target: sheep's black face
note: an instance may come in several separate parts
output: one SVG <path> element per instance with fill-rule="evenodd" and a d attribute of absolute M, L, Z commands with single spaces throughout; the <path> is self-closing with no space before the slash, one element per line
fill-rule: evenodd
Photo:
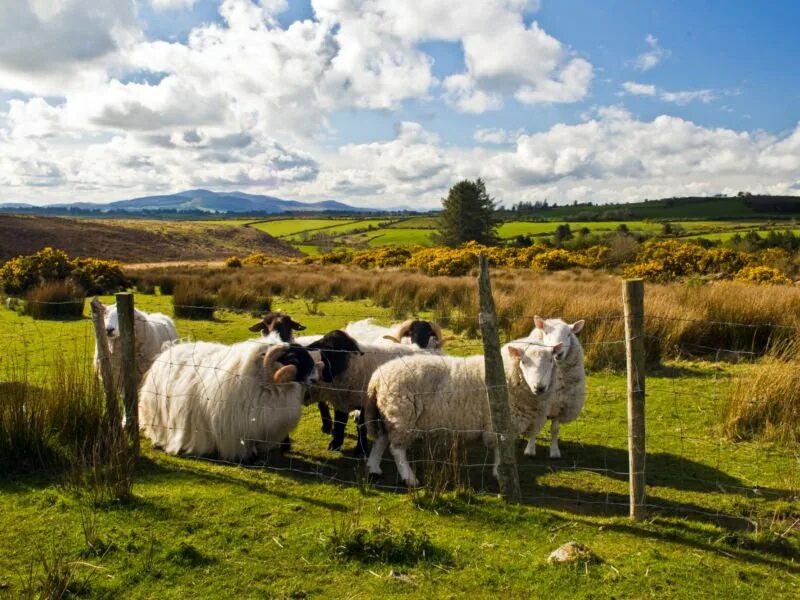
<path fill-rule="evenodd" d="M 285 366 L 292 365 L 297 368 L 297 373 L 295 377 L 296 382 L 304 383 L 313 375 L 315 368 L 315 362 L 307 350 L 298 344 L 290 344 L 289 348 L 276 361 Z"/>
<path fill-rule="evenodd" d="M 293 331 L 301 331 L 305 329 L 304 325 L 299 324 L 286 314 L 279 312 L 268 312 L 260 322 L 250 327 L 250 331 L 256 332 L 260 331 L 264 337 L 268 336 L 271 332 L 277 332 L 281 341 L 286 342 L 291 342 L 293 338 Z"/>
<path fill-rule="evenodd" d="M 430 323 L 428 321 L 414 320 L 409 327 L 408 336 L 412 343 L 423 349 L 428 348 L 432 338 L 439 342 L 438 337 Z"/>
<path fill-rule="evenodd" d="M 345 332 L 340 330 L 335 330 L 330 332 L 317 341 L 309 345 L 307 349 L 319 350 L 324 366 L 322 377 L 323 381 L 330 383 L 339 375 L 346 372 L 350 357 L 354 354 L 363 354 L 355 340 Z"/>

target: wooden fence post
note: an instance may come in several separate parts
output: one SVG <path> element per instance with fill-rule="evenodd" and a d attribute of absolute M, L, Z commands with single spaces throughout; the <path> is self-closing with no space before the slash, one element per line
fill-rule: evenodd
<path fill-rule="evenodd" d="M 116 303 L 119 322 L 119 330 L 121 346 L 121 379 L 123 395 L 123 403 L 125 410 L 125 428 L 133 447 L 134 457 L 139 454 L 138 399 L 138 375 L 135 352 L 134 295 L 130 293 L 117 293 L 116 298 Z"/>
<path fill-rule="evenodd" d="M 479 291 L 480 303 L 479 322 L 484 350 L 485 368 L 485 380 L 492 423 L 500 453 L 500 462 L 498 470 L 498 480 L 501 493 L 507 502 L 521 503 L 521 492 L 515 454 L 516 436 L 508 432 L 512 431 L 506 377 L 501 354 L 494 301 L 491 290 L 487 258 L 482 252 L 479 256 Z"/>
<path fill-rule="evenodd" d="M 106 416 L 113 431 L 119 424 L 119 410 L 116 389 L 110 361 L 109 348 L 104 319 L 105 308 L 96 296 L 90 304 L 98 351 L 99 368 L 105 394 L 106 406 Z"/>
<path fill-rule="evenodd" d="M 644 290 L 644 285 L 641 278 L 623 281 L 623 294 L 627 367 L 629 467 L 630 501 L 630 518 L 636 522 L 646 517 L 646 486 L 645 398 Z"/>

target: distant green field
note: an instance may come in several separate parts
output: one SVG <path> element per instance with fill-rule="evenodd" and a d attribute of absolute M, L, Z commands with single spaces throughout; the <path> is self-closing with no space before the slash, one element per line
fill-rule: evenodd
<path fill-rule="evenodd" d="M 744 235 L 749 231 L 756 231 L 761 237 L 765 237 L 768 233 L 769 229 L 758 228 L 758 226 L 755 226 L 748 230 L 730 230 L 730 231 L 691 235 L 685 237 L 689 239 L 702 238 L 714 241 L 727 241 L 737 234 Z M 796 235 L 800 235 L 800 229 L 788 229 Z M 780 228 L 771 228 L 778 232 L 786 231 L 786 229 L 778 227 Z"/>
<path fill-rule="evenodd" d="M 498 230 L 501 238 L 506 239 L 512 238 L 518 235 L 539 235 L 552 234 L 561 222 L 535 222 L 513 221 L 502 224 Z M 604 232 L 616 230 L 621 224 L 626 224 L 631 231 L 641 231 L 656 232 L 661 230 L 662 225 L 658 223 L 647 223 L 640 221 L 608 221 L 604 222 L 573 222 L 567 223 L 573 232 L 585 227 L 594 232 Z"/>
<path fill-rule="evenodd" d="M 411 246 L 415 245 L 428 246 L 432 245 L 431 237 L 432 231 L 424 229 L 396 229 L 388 228 L 372 236 L 368 243 L 370 247 L 374 247 L 392 245 L 404 245 Z"/>
<path fill-rule="evenodd" d="M 352 219 L 348 220 L 334 219 L 309 219 L 294 218 L 290 219 L 285 219 L 255 223 L 251 227 L 255 228 L 277 237 L 281 237 L 290 236 L 305 231 L 353 223 Z"/>
<path fill-rule="evenodd" d="M 311 227 L 289 237 L 290 240 L 300 240 L 306 231 L 310 235 L 318 232 L 333 235 L 346 234 L 355 230 L 362 229 L 367 229 L 370 227 L 377 228 L 381 226 L 392 222 L 391 220 L 383 219 L 366 219 L 364 220 L 351 221 L 331 226 L 324 226 L 318 229 Z M 337 223 L 332 220 L 331 223 Z"/>
<path fill-rule="evenodd" d="M 418 217 L 413 217 L 402 220 L 389 226 L 391 228 L 395 228 L 412 229 L 416 228 L 429 229 L 435 229 L 437 225 L 437 217 L 433 216 L 420 216 Z"/>

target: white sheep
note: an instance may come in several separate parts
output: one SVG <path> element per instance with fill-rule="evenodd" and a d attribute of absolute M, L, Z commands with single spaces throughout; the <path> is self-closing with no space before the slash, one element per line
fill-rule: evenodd
<path fill-rule="evenodd" d="M 250 459 L 263 450 L 282 443 L 300 421 L 306 386 L 317 379 L 320 366 L 304 348 L 287 344 L 270 344 L 247 341 L 229 346 L 215 343 L 198 342 L 170 345 L 157 357 L 146 375 L 139 394 L 139 420 L 141 429 L 154 445 L 170 454 L 210 455 L 217 454 L 224 460 L 241 461 Z"/>
<path fill-rule="evenodd" d="M 423 352 L 410 345 L 404 344 L 364 343 L 358 342 L 341 330 L 334 330 L 306 347 L 310 349 L 319 350 L 324 367 L 320 383 L 311 388 L 311 397 L 319 403 L 330 403 L 334 408 L 333 435 L 328 449 L 339 450 L 343 444 L 348 413 L 363 408 L 366 397 L 367 386 L 374 371 L 381 365 L 393 359 L 403 356 L 409 356 Z M 358 439 L 356 450 L 357 455 L 366 455 L 367 442 L 363 410 L 358 417 Z"/>
<path fill-rule="evenodd" d="M 375 319 L 369 318 L 347 324 L 344 331 L 359 342 L 374 343 L 399 343 L 416 346 L 420 349 L 435 351 L 441 350 L 444 344 L 444 340 L 441 329 L 435 322 L 411 319 L 386 327 L 381 326 L 375 323 Z"/>
<path fill-rule="evenodd" d="M 570 325 L 560 319 L 543 319 L 537 315 L 534 319 L 535 325 L 528 338 L 549 345 L 561 344 L 562 349 L 556 356 L 555 384 L 549 402 L 548 417 L 551 421 L 551 440 L 549 452 L 550 458 L 561 458 L 558 441 L 560 425 L 577 419 L 581 413 L 585 402 L 586 388 L 586 377 L 584 363 L 584 354 L 577 335 L 582 329 L 586 321 L 580 320 Z M 529 440 L 524 452 L 525 456 L 535 456 L 536 452 L 535 440 L 544 424 L 542 422 L 539 426 L 528 431 Z"/>
<path fill-rule="evenodd" d="M 148 313 L 134 308 L 135 361 L 137 373 L 137 382 L 140 382 L 144 374 L 167 342 L 172 342 L 178 339 L 178 335 L 175 325 L 171 318 L 161 313 Z M 104 314 L 105 328 L 109 343 L 109 351 L 113 377 L 117 386 L 121 385 L 121 373 L 122 369 L 121 344 L 119 329 L 119 319 L 116 304 L 108 306 L 104 305 Z M 94 359 L 95 370 L 99 375 L 99 348 L 96 341 Z"/>
<path fill-rule="evenodd" d="M 485 379 L 485 364 L 483 356 L 460 357 L 415 355 L 396 359 L 383 365 L 373 373 L 368 386 L 368 397 L 365 409 L 368 428 L 374 440 L 367 464 L 370 475 L 381 475 L 380 461 L 388 444 L 401 477 L 408 487 L 415 487 L 418 483 L 406 455 L 407 448 L 422 434 L 446 430 L 468 439 L 482 438 L 487 447 L 494 449 L 495 459 L 493 471 L 496 477 L 500 456 L 490 414 Z M 555 355 L 560 349 L 560 344 L 553 348 L 531 342 L 503 345 L 502 354 L 508 388 L 511 426 L 513 431 L 504 432 L 516 438 L 533 424 L 545 421 Z"/>

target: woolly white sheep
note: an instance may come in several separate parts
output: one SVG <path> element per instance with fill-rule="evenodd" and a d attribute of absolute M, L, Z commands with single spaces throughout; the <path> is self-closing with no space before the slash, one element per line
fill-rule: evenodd
<path fill-rule="evenodd" d="M 551 440 L 549 452 L 550 458 L 561 458 L 558 441 L 560 424 L 570 422 L 577 419 L 581 413 L 585 402 L 586 377 L 584 363 L 584 354 L 577 335 L 582 329 L 586 321 L 580 320 L 570 325 L 560 319 L 543 319 L 537 315 L 534 319 L 535 326 L 527 339 L 538 341 L 547 345 L 561 344 L 562 349 L 556 356 L 555 384 L 549 402 L 548 417 L 551 421 Z M 536 451 L 535 440 L 544 423 L 528 431 L 529 441 L 524 452 L 525 456 L 535 456 Z"/>
<path fill-rule="evenodd" d="M 174 341 L 178 339 L 177 330 L 171 318 L 161 313 L 148 313 L 134 308 L 135 361 L 137 372 L 137 382 L 139 382 L 152 363 L 153 359 L 162 351 L 165 343 Z M 108 306 L 104 305 L 104 315 L 105 327 L 109 343 L 109 349 L 113 378 L 117 385 L 121 385 L 121 343 L 119 331 L 119 320 L 116 304 Z M 96 341 L 95 347 L 94 362 L 96 371 L 99 375 L 99 348 Z"/>
<path fill-rule="evenodd" d="M 409 356 L 422 352 L 407 344 L 360 343 L 343 331 L 335 329 L 306 348 L 320 351 L 324 367 L 320 383 L 311 388 L 311 396 L 315 401 L 330 403 L 334 408 L 333 435 L 328 449 L 339 450 L 343 444 L 348 414 L 352 411 L 361 409 L 364 405 L 368 383 L 374 371 L 381 365 L 393 359 L 403 356 Z M 356 455 L 366 455 L 367 443 L 363 410 L 358 417 L 358 440 L 356 448 Z"/>
<path fill-rule="evenodd" d="M 168 347 L 157 357 L 146 375 L 139 394 L 139 419 L 141 429 L 154 445 L 170 454 L 210 455 L 216 453 L 224 460 L 241 461 L 251 459 L 262 450 L 281 444 L 300 421 L 306 386 L 317 379 L 321 366 L 304 348 L 287 344 L 269 344 L 248 341 L 228 346 L 223 344 L 200 342 L 175 344 Z"/>
<path fill-rule="evenodd" d="M 485 381 L 485 365 L 483 356 L 460 357 L 415 355 L 396 359 L 383 365 L 373 373 L 368 386 L 368 397 L 365 409 L 368 428 L 374 440 L 367 464 L 370 475 L 381 475 L 380 460 L 389 445 L 401 478 L 410 488 L 419 484 L 406 457 L 407 448 L 421 435 L 439 430 L 448 430 L 468 439 L 482 438 L 485 445 L 495 451 L 494 473 L 496 477 L 499 463 L 499 451 L 493 431 Z M 561 350 L 560 344 L 553 348 L 530 342 L 503 345 L 502 354 L 508 388 L 512 431 L 508 432 L 515 438 L 534 424 L 545 421 L 554 363 L 554 355 Z"/>
<path fill-rule="evenodd" d="M 345 327 L 344 331 L 359 342 L 374 343 L 400 343 L 410 345 L 414 345 L 420 349 L 434 351 L 440 350 L 444 344 L 444 339 L 440 327 L 434 322 L 410 319 L 400 323 L 385 327 L 376 324 L 374 319 L 370 318 L 351 323 Z"/>

